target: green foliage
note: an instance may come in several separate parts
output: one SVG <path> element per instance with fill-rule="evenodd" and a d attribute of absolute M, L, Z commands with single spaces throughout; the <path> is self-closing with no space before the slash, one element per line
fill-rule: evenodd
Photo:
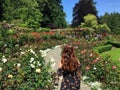
<path fill-rule="evenodd" d="M 107 44 L 110 44 L 115 47 L 120 48 L 120 42 L 112 41 L 107 41 Z"/>
<path fill-rule="evenodd" d="M 111 32 L 110 28 L 106 25 L 108 24 L 99 24 L 96 28 L 99 33 L 105 33 L 108 32 L 106 33 Z"/>
<path fill-rule="evenodd" d="M 26 27 L 35 28 L 35 29 L 40 27 L 40 26 L 44 27 L 57 28 L 62 28 L 67 26 L 67 24 L 65 18 L 65 13 L 64 13 L 61 0 L 18 0 L 20 1 L 16 0 L 6 0 L 4 1 L 0 1 L 0 6 L 1 4 L 0 8 L 1 12 L 0 10 L 0 16 L 2 16 L 2 18 L 0 19 L 6 20 L 8 22 L 15 24 L 19 26 Z M 16 22 L 18 23 L 15 23 Z"/>
<path fill-rule="evenodd" d="M 31 49 L 27 51 L 21 51 L 21 53 L 17 53 L 17 58 L 12 58 L 11 56 L 11 58 L 7 56 L 2 56 L 2 54 L 0 54 L 0 60 L 1 58 L 0 64 L 0 68 L 2 68 L 2 70 L 0 72 L 0 89 L 20 89 L 24 90 L 25 89 L 29 89 L 31 90 L 32 87 L 33 90 L 40 89 L 44 90 L 50 88 L 52 89 L 53 88 L 52 84 L 53 86 L 53 80 L 51 76 L 51 72 L 50 63 L 46 64 L 43 57 L 42 58 L 40 52 L 36 52 Z M 25 54 L 21 54 L 23 53 L 25 53 Z"/>
<path fill-rule="evenodd" d="M 12 24 L 19 27 L 27 27 L 27 25 L 22 21 L 24 20 L 18 19 L 16 20 L 12 20 L 11 23 Z"/>
<path fill-rule="evenodd" d="M 89 27 L 96 28 L 94 27 L 98 24 L 96 16 L 92 14 L 88 14 L 88 15 L 84 17 L 84 23 L 81 23 L 81 26 L 85 27 Z"/>
<path fill-rule="evenodd" d="M 42 20 L 41 25 L 42 27 L 57 28 L 61 28 L 66 27 L 67 24 L 65 20 L 65 14 L 63 10 L 62 3 L 61 5 L 61 0 L 37 0 L 37 1 L 39 5 L 39 9 L 42 14 L 43 14 L 43 19 L 42 17 L 43 21 Z"/>
<path fill-rule="evenodd" d="M 51 35 L 44 35 L 43 34 L 42 39 L 47 40 L 51 39 L 54 40 L 61 40 L 65 39 L 65 35 L 55 34 Z"/>
<path fill-rule="evenodd" d="M 33 36 L 29 34 L 23 34 L 21 35 L 20 33 L 19 38 L 19 43 L 20 45 L 24 45 L 28 43 L 32 43 L 35 42 L 36 38 Z"/>
<path fill-rule="evenodd" d="M 105 45 L 103 46 L 95 47 L 94 50 L 100 53 L 111 50 L 112 49 L 112 45 Z"/>
<path fill-rule="evenodd" d="M 89 14 L 94 14 L 97 18 L 97 11 L 95 6 L 95 2 L 92 0 L 79 0 L 79 2 L 75 4 L 75 7 L 73 9 L 73 15 L 72 26 L 79 26 L 81 22 L 85 21 L 84 20 L 83 17 Z"/>
<path fill-rule="evenodd" d="M 103 34 L 101 33 L 106 33 L 107 31 L 107 33 L 111 31 L 109 27 L 105 24 L 98 24 L 97 17 L 96 16 L 92 14 L 89 14 L 84 17 L 84 22 L 81 23 L 80 27 L 85 28 L 91 28 L 91 32 L 95 31 L 96 32 L 100 34 L 100 33 Z"/>
<path fill-rule="evenodd" d="M 103 89 L 104 90 L 119 90 L 120 80 L 119 70 L 120 70 L 118 66 L 111 60 L 109 56 L 107 56 L 104 58 L 103 59 L 100 55 L 89 48 L 88 47 L 89 47 L 89 43 L 84 44 L 86 43 L 84 42 L 80 42 L 78 43 L 78 42 L 76 43 L 77 47 L 77 54 L 81 63 L 82 67 L 82 74 L 88 78 L 85 78 L 84 81 L 85 81 L 91 86 L 92 82 L 96 85 L 94 86 L 98 86 L 93 82 L 99 81 L 97 82 L 101 82 L 101 85 L 94 90 L 98 90 L 99 87 Z M 75 47 L 75 42 L 74 45 Z M 119 62 L 118 60 L 117 62 Z M 87 47 L 87 50 L 86 48 Z"/>
<path fill-rule="evenodd" d="M 32 28 L 24 27 L 25 26 L 21 27 L 17 27 L 15 26 L 14 28 L 17 33 L 26 33 L 34 31 L 33 30 Z"/>
<path fill-rule="evenodd" d="M 15 34 L 15 30 L 11 29 L 7 30 L 6 34 L 8 35 L 12 35 Z"/>
<path fill-rule="evenodd" d="M 118 34 L 120 34 L 120 14 L 116 12 L 111 13 L 109 14 L 110 13 L 105 13 L 104 15 L 100 17 L 100 19 L 102 23 L 106 23 L 113 33 Z"/>
<path fill-rule="evenodd" d="M 4 42 L 2 41 L 0 41 L 0 47 L 2 51 L 3 45 L 4 47 Z"/>
<path fill-rule="evenodd" d="M 36 28 L 38 29 L 34 31 L 38 32 L 49 32 L 50 30 L 50 28 Z"/>
<path fill-rule="evenodd" d="M 38 6 L 38 5 L 36 1 L 34 0 L 28 0 L 30 1 L 26 0 L 18 0 L 20 1 L 15 0 L 14 2 L 11 0 L 6 0 L 2 5 L 4 9 L 4 11 L 3 15 L 4 19 L 10 22 L 15 19 L 15 20 L 20 19 L 21 19 L 24 24 L 27 24 L 25 25 L 32 28 L 36 28 L 40 26 L 41 19 L 42 15 L 39 10 L 38 8 L 37 10 Z"/>
<path fill-rule="evenodd" d="M 10 36 L 12 37 L 6 38 L 4 38 L 5 44 L 7 44 L 9 48 L 13 48 L 17 43 L 18 45 L 18 40 L 14 37 Z"/>
<path fill-rule="evenodd" d="M 3 11 L 3 7 L 2 6 L 3 0 L 0 0 L 0 20 L 2 20 Z"/>

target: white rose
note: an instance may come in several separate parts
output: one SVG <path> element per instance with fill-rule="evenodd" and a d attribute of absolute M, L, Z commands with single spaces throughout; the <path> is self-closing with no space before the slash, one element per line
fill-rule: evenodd
<path fill-rule="evenodd" d="M 35 65 L 31 64 L 29 65 L 33 68 L 35 68 Z"/>
<path fill-rule="evenodd" d="M 36 69 L 36 73 L 40 73 L 41 71 L 41 69 Z"/>
<path fill-rule="evenodd" d="M 31 63 L 35 60 L 34 59 L 32 56 L 30 59 L 30 63 Z"/>
<path fill-rule="evenodd" d="M 7 60 L 4 56 L 2 59 L 3 63 L 6 63 L 7 61 Z"/>
<path fill-rule="evenodd" d="M 8 78 L 12 79 L 10 78 L 13 78 L 13 76 L 14 75 L 10 74 L 9 73 Z"/>
<path fill-rule="evenodd" d="M 17 63 L 17 67 L 20 67 L 22 65 L 19 63 Z"/>
<path fill-rule="evenodd" d="M 21 55 L 25 54 L 25 52 L 21 52 Z"/>
<path fill-rule="evenodd" d="M 96 70 L 98 68 L 94 67 L 93 69 Z"/>

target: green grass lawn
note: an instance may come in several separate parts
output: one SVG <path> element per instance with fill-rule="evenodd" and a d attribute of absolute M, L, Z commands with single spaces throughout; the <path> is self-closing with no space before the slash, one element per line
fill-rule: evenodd
<path fill-rule="evenodd" d="M 113 62 L 115 62 L 119 67 L 120 65 L 120 48 L 115 48 L 109 51 L 107 51 L 103 53 L 100 54 L 104 57 L 106 56 L 106 54 L 112 56 L 110 57 Z"/>

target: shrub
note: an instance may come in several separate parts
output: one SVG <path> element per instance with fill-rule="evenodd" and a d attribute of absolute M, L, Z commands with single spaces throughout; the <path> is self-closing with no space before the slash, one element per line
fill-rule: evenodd
<path fill-rule="evenodd" d="M 55 40 L 53 39 L 57 40 L 61 40 L 65 38 L 65 35 L 55 34 L 51 35 L 44 35 L 43 34 L 42 39 L 47 40 L 52 39 Z"/>
<path fill-rule="evenodd" d="M 112 49 L 112 45 L 103 45 L 105 46 L 100 46 L 95 48 L 94 50 L 100 53 L 107 51 Z"/>
<path fill-rule="evenodd" d="M 118 82 L 120 82 L 119 67 L 117 67 L 110 59 L 108 55 L 106 58 L 102 58 L 102 57 L 98 55 L 99 54 L 95 52 L 90 50 L 84 49 L 84 50 L 82 49 L 78 54 L 78 56 L 82 66 L 82 74 L 87 77 L 85 80 L 90 86 L 91 82 L 95 82 L 98 81 L 102 83 L 100 86 L 103 90 L 118 90 L 120 89 L 119 87 L 120 83 Z M 79 50 L 82 47 L 78 47 Z M 94 90 L 99 90 L 97 89 L 96 89 Z"/>
<path fill-rule="evenodd" d="M 40 28 L 36 29 L 36 32 L 49 32 L 50 30 L 50 28 Z"/>
<path fill-rule="evenodd" d="M 7 30 L 6 34 L 8 35 L 12 35 L 15 34 L 15 30 L 14 29 L 11 29 Z"/>
<path fill-rule="evenodd" d="M 5 44 L 7 44 L 9 48 L 11 48 L 15 47 L 16 44 L 18 44 L 18 41 L 15 37 L 9 36 L 9 38 L 4 38 L 5 42 Z"/>
<path fill-rule="evenodd" d="M 115 47 L 120 48 L 120 42 L 112 41 L 107 41 L 107 44 L 110 44 Z"/>
<path fill-rule="evenodd" d="M 16 26 L 23 27 L 27 27 L 27 25 L 22 21 L 24 20 L 18 19 L 14 20 L 12 20 L 11 23 L 12 24 Z"/>
<path fill-rule="evenodd" d="M 17 58 L 13 58 L 6 55 L 7 56 L 3 56 L 1 53 L 0 56 L 0 60 L 1 58 L 0 63 L 0 89 L 2 90 L 6 89 L 7 90 L 17 90 L 15 89 L 20 90 L 49 90 L 49 88 L 53 89 L 53 80 L 51 76 L 51 72 L 50 63 L 46 64 L 43 57 L 41 57 L 41 53 L 37 51 L 36 52 L 31 49 L 23 51 L 17 53 Z"/>
<path fill-rule="evenodd" d="M 50 35 L 43 35 L 42 38 L 43 40 L 47 40 L 50 39 Z"/>
<path fill-rule="evenodd" d="M 2 41 L 0 41 L 0 50 L 3 48 L 4 44 L 4 42 Z"/>

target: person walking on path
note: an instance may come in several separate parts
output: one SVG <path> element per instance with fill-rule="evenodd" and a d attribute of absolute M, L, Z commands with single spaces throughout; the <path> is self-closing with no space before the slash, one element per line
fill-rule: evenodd
<path fill-rule="evenodd" d="M 57 71 L 58 76 L 63 76 L 61 84 L 61 86 L 60 90 L 80 90 L 80 83 L 81 79 L 80 81 L 81 76 L 80 69 L 81 71 L 81 66 L 79 61 L 75 54 L 75 52 L 74 47 L 69 45 L 65 45 L 62 50 L 61 55 L 61 59 L 58 70 Z"/>

